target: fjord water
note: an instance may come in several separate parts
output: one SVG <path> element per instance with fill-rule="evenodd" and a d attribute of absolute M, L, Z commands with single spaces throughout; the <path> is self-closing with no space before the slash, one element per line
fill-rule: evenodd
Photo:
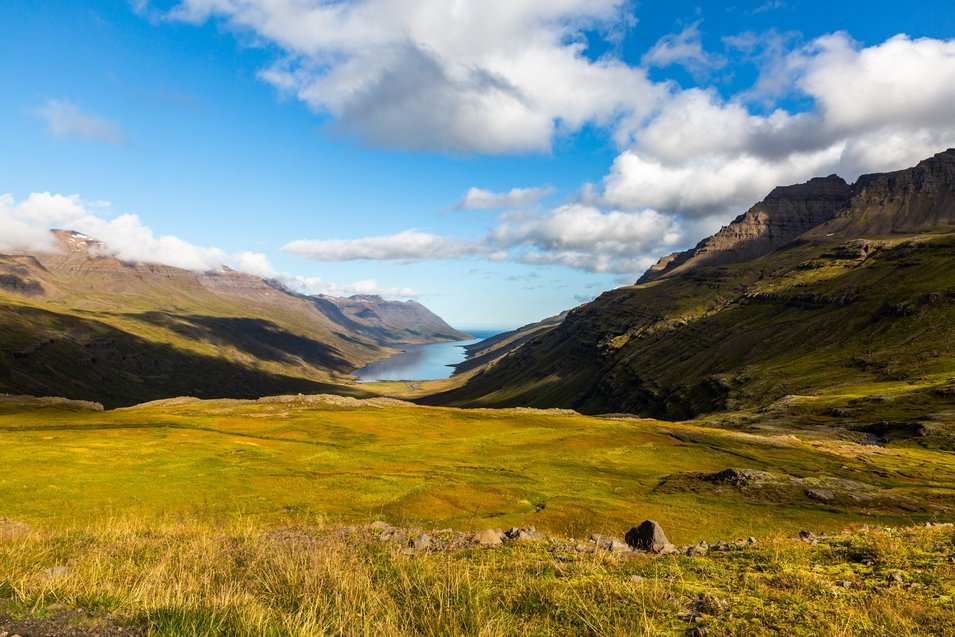
<path fill-rule="evenodd" d="M 408 345 L 403 347 L 404 351 L 389 358 L 374 362 L 353 372 L 360 382 L 370 382 L 392 380 L 431 380 L 449 378 L 453 372 L 453 366 L 464 361 L 466 357 L 465 347 L 496 335 L 506 330 L 465 330 L 475 338 L 471 340 L 435 343 L 423 345 Z"/>

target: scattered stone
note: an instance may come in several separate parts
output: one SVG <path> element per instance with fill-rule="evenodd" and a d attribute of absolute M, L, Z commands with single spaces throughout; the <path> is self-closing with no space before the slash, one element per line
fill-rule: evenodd
<path fill-rule="evenodd" d="M 628 545 L 635 549 L 660 554 L 676 552 L 676 547 L 669 542 L 660 524 L 652 520 L 646 520 L 637 527 L 633 527 L 626 535 L 625 538 Z"/>
<path fill-rule="evenodd" d="M 367 526 L 371 530 L 384 531 L 392 528 L 391 525 L 386 522 L 380 520 L 371 523 Z"/>
<path fill-rule="evenodd" d="M 508 539 L 516 541 L 545 540 L 546 538 L 542 533 L 537 532 L 535 527 L 523 528 L 517 528 L 515 527 L 505 532 Z"/>
<path fill-rule="evenodd" d="M 817 536 L 813 533 L 807 530 L 801 530 L 798 535 L 799 539 L 804 542 L 811 544 L 815 544 L 818 540 Z"/>
<path fill-rule="evenodd" d="M 503 544 L 504 535 L 502 531 L 498 529 L 488 529 L 473 534 L 471 537 L 472 542 L 482 546 L 495 546 Z"/>
<path fill-rule="evenodd" d="M 625 553 L 630 552 L 630 547 L 618 538 L 596 534 L 591 536 L 590 540 L 596 544 L 597 548 L 615 553 Z"/>
<path fill-rule="evenodd" d="M 427 533 L 423 533 L 414 538 L 411 542 L 411 547 L 418 551 L 427 550 L 432 544 L 432 539 Z"/>
<path fill-rule="evenodd" d="M 752 546 L 758 543 L 755 537 L 751 536 L 747 539 L 747 544 L 751 546 Z"/>

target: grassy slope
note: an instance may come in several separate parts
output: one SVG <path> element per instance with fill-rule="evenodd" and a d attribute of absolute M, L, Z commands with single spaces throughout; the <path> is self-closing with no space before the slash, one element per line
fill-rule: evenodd
<path fill-rule="evenodd" d="M 903 440 L 881 447 L 814 433 L 780 432 L 777 411 L 728 413 L 722 421 L 677 423 L 606 419 L 531 410 L 471 411 L 329 397 L 291 397 L 250 402 L 177 400 L 102 413 L 62 405 L 0 403 L 0 517 L 0 628 L 8 616 L 41 618 L 77 608 L 101 623 L 129 623 L 163 636 L 204 635 L 682 635 L 698 625 L 713 635 L 955 635 L 955 536 L 951 529 L 880 530 L 927 519 L 949 519 L 955 496 L 955 467 L 951 452 Z M 758 545 L 702 557 L 618 558 L 606 553 L 577 553 L 541 543 L 407 555 L 394 546 L 327 525 L 381 519 L 431 529 L 534 525 L 550 534 L 584 538 L 594 531 L 619 535 L 647 517 L 659 520 L 679 545 L 757 535 Z M 818 502 L 800 492 L 742 493 L 700 485 L 684 490 L 672 487 L 692 473 L 729 467 L 760 469 L 802 477 L 832 477 L 868 483 L 893 497 L 909 497 L 906 506 Z M 835 536 L 813 547 L 788 539 L 801 529 L 836 531 L 866 523 L 880 529 Z M 819 418 L 820 402 L 843 405 L 844 396 L 786 406 L 796 426 Z"/>
<path fill-rule="evenodd" d="M 356 406 L 323 399 L 291 398 L 273 402 L 212 401 L 165 404 L 104 412 L 76 412 L 53 407 L 25 409 L 8 406 L 0 417 L 0 463 L 17 468 L 0 478 L 1 515 L 58 525 L 130 510 L 145 515 L 196 510 L 226 515 L 249 515 L 268 520 L 296 514 L 346 521 L 383 517 L 391 521 L 468 528 L 534 524 L 543 529 L 583 537 L 595 532 L 620 533 L 648 516 L 664 523 L 675 542 L 690 543 L 701 539 L 795 532 L 804 527 L 831 529 L 870 518 L 893 522 L 932 519 L 954 498 L 955 469 L 949 452 L 906 443 L 883 448 L 838 440 L 736 432 L 696 423 L 666 423 L 644 420 L 614 420 L 520 410 L 474 411 L 394 405 L 387 401 Z M 826 476 L 864 482 L 919 502 L 915 507 L 843 506 L 813 501 L 800 492 L 789 494 L 768 509 L 766 502 L 732 492 L 662 489 L 659 484 L 668 476 L 682 472 L 717 471 L 732 467 L 767 470 L 795 476 Z"/>
<path fill-rule="evenodd" d="M 474 377 L 465 387 L 426 400 L 437 403 L 476 406 L 526 405 L 575 408 L 591 412 L 621 411 L 679 418 L 721 409 L 764 405 L 788 394 L 811 394 L 828 389 L 902 380 L 947 382 L 955 368 L 955 238 L 949 235 L 871 240 L 876 250 L 867 256 L 853 253 L 855 244 L 822 240 L 798 243 L 761 259 L 741 265 L 707 269 L 650 284 L 611 291 L 577 311 L 533 347 L 523 347 L 487 371 Z"/>
<path fill-rule="evenodd" d="M 113 407 L 178 395 L 249 397 L 288 392 L 329 392 L 364 395 L 360 390 L 337 387 L 349 380 L 349 371 L 393 351 L 363 334 L 351 333 L 324 315 L 311 301 L 272 288 L 259 279 L 236 273 L 205 275 L 163 266 L 129 265 L 110 259 L 91 259 L 80 253 L 46 256 L 43 263 L 29 257 L 0 256 L 0 268 L 44 290 L 42 294 L 0 290 L 0 392 L 92 399 Z"/>
<path fill-rule="evenodd" d="M 134 520 L 126 518 L 72 530 L 17 529 L 0 535 L 0 626 L 5 626 L 3 615 L 46 617 L 76 607 L 108 621 L 148 627 L 150 635 L 177 637 L 207 635 L 262 637 L 333 635 L 607 636 L 708 634 L 714 636 L 805 635 L 891 637 L 912 635 L 955 636 L 955 534 L 952 529 L 878 530 L 837 536 L 812 546 L 782 538 L 761 541 L 757 545 L 704 557 L 616 558 L 606 553 L 564 554 L 543 543 L 518 543 L 504 548 L 407 555 L 370 538 L 336 533 L 334 529 L 299 527 L 276 532 L 244 523 Z"/>

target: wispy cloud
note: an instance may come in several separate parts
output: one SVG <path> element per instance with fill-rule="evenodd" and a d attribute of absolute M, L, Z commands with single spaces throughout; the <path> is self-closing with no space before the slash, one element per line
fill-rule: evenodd
<path fill-rule="evenodd" d="M 535 206 L 542 199 L 553 193 L 554 189 L 550 187 L 515 188 L 505 193 L 497 193 L 489 190 L 472 187 L 468 190 L 463 199 L 453 206 L 454 210 L 525 209 Z"/>
<path fill-rule="evenodd" d="M 703 77 L 713 70 L 723 67 L 727 62 L 725 58 L 705 50 L 702 44 L 702 38 L 699 27 L 700 22 L 698 21 L 685 28 L 682 32 L 663 36 L 642 58 L 642 65 L 650 67 L 665 67 L 673 65 L 681 65 L 697 77 Z"/>
<path fill-rule="evenodd" d="M 604 211 L 581 204 L 571 204 L 552 210 L 510 211 L 500 216 L 495 227 L 484 236 L 472 239 L 437 235 L 411 230 L 391 235 L 346 239 L 294 241 L 284 247 L 286 251 L 320 261 L 351 261 L 364 260 L 406 263 L 423 261 L 480 258 L 492 261 L 509 261 L 535 265 L 559 265 L 591 272 L 636 273 L 649 266 L 659 246 L 671 246 L 682 238 L 673 219 L 652 210 L 630 212 Z"/>
<path fill-rule="evenodd" d="M 50 134 L 57 138 L 71 138 L 104 143 L 114 145 L 123 145 L 128 142 L 116 123 L 108 119 L 84 111 L 67 99 L 50 99 L 46 104 L 31 111 L 34 116 L 44 121 Z"/>

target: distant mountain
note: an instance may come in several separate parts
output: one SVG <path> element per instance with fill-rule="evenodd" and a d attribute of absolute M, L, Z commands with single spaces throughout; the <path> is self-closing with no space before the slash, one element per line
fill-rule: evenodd
<path fill-rule="evenodd" d="M 569 313 L 564 312 L 559 315 L 526 325 L 511 331 L 501 333 L 471 345 L 465 346 L 467 356 L 466 360 L 455 366 L 455 375 L 486 367 L 493 364 L 498 360 L 521 346 L 558 326 Z"/>
<path fill-rule="evenodd" d="M 642 278 L 643 284 L 614 290 L 573 311 L 557 327 L 529 341 L 469 380 L 463 387 L 427 399 L 432 403 L 468 406 L 507 406 L 568 407 L 591 413 L 624 412 L 668 418 L 683 418 L 722 410 L 767 405 L 787 395 L 836 391 L 839 386 L 864 394 L 869 383 L 948 383 L 955 368 L 955 150 L 949 150 L 904 171 L 863 176 L 851 186 L 835 176 L 775 190 L 762 202 L 692 250 L 663 262 Z"/>
<path fill-rule="evenodd" d="M 0 256 L 0 393 L 59 396 L 116 406 L 181 395 L 201 397 L 249 397 L 292 392 L 363 393 L 339 384 L 348 380 L 350 371 L 397 351 L 392 347 L 408 341 L 416 316 L 422 319 L 415 342 L 446 340 L 459 334 L 417 303 L 404 313 L 391 309 L 367 316 L 345 315 L 329 297 L 316 298 L 290 292 L 278 284 L 225 268 L 214 272 L 198 272 L 162 265 L 124 262 L 108 256 L 99 241 L 74 232 L 54 231 L 60 250 L 51 252 Z M 408 304 L 380 301 L 367 306 L 404 307 Z M 343 306 L 352 307 L 363 302 L 343 300 Z"/>
<path fill-rule="evenodd" d="M 468 340 L 471 336 L 453 328 L 438 316 L 416 301 L 398 301 L 386 300 L 376 295 L 359 295 L 343 298 L 322 295 L 314 297 L 316 302 L 330 318 L 351 331 L 362 334 L 384 344 L 416 344 L 434 342 Z"/>

